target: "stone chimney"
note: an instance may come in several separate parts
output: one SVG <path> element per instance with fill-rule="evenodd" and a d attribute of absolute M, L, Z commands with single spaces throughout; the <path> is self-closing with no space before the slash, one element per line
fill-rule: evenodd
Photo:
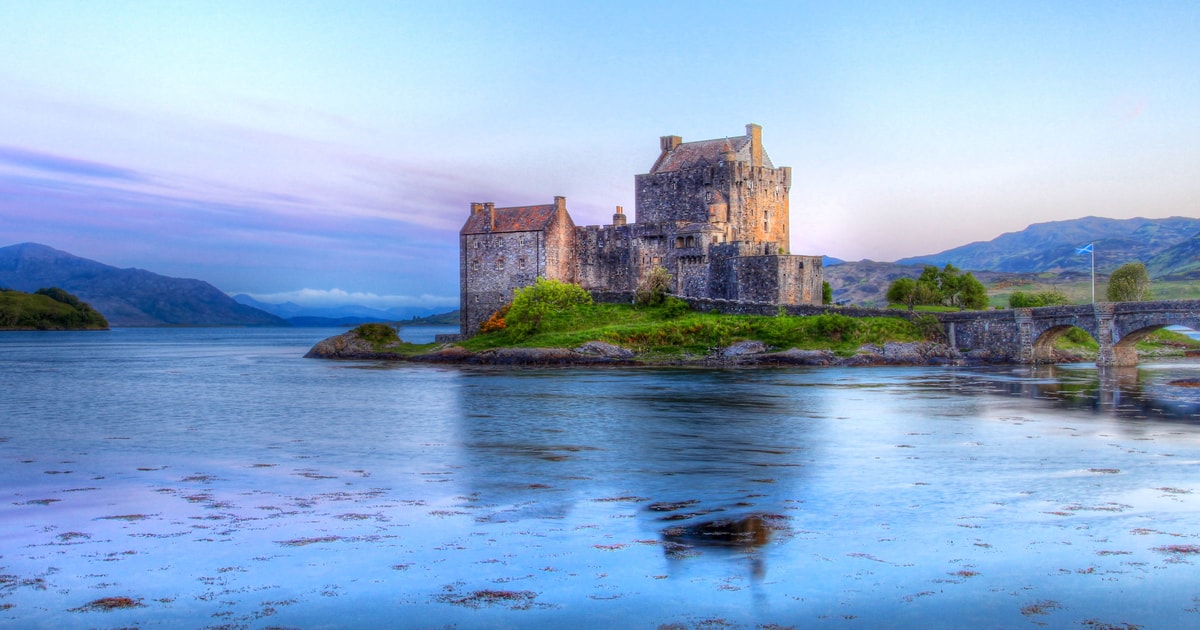
<path fill-rule="evenodd" d="M 627 224 L 627 219 L 623 212 L 623 206 L 616 206 L 616 210 L 613 216 L 613 226 L 623 226 Z"/>
<path fill-rule="evenodd" d="M 746 125 L 746 134 L 751 140 L 751 165 L 755 167 L 761 167 L 763 163 L 762 128 L 760 125 L 751 123 Z"/>
<path fill-rule="evenodd" d="M 488 213 L 488 219 L 489 231 L 494 230 L 495 226 L 495 211 L 494 202 L 486 202 L 483 204 L 484 208 L 482 209 Z"/>
<path fill-rule="evenodd" d="M 661 150 L 665 153 L 672 151 L 682 143 L 682 138 L 679 136 L 662 136 L 660 139 L 660 144 Z"/>
<path fill-rule="evenodd" d="M 482 203 L 471 203 L 471 214 L 474 215 L 479 213 L 483 211 L 484 207 Z"/>

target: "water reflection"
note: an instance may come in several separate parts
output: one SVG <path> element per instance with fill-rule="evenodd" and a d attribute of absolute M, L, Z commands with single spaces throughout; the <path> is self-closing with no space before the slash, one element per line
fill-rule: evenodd
<path fill-rule="evenodd" d="M 1055 407 L 1086 410 L 1096 413 L 1111 413 L 1123 418 L 1153 418 L 1190 422 L 1200 421 L 1200 388 L 1183 386 L 1175 383 L 1196 375 L 1200 365 L 1192 363 L 1157 363 L 1134 367 L 1101 367 L 1077 365 L 1044 365 L 1003 368 L 992 371 L 974 371 L 966 378 L 961 391 L 968 393 L 977 391 L 1047 401 Z"/>
<path fill-rule="evenodd" d="M 644 537 L 661 543 L 666 558 L 677 559 L 699 555 L 698 547 L 718 553 L 751 554 L 787 525 L 785 513 L 806 490 L 806 479 L 823 441 L 821 419 L 829 413 L 832 393 L 828 389 L 794 386 L 818 378 L 798 371 L 773 375 L 765 387 L 762 373 L 703 370 L 563 370 L 499 372 L 470 370 L 456 394 L 463 414 L 459 430 L 464 449 L 458 478 L 470 487 L 470 494 L 503 506 L 483 518 L 494 521 L 545 518 L 631 517 Z M 761 558 L 751 557 L 751 575 L 765 572 Z"/>

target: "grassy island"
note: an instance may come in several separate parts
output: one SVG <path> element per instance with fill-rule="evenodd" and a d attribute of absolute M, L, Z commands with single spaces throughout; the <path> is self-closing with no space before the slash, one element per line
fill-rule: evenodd
<path fill-rule="evenodd" d="M 17 291 L 0 289 L 0 330 L 107 330 L 109 326 L 105 318 L 86 303 L 81 301 L 75 296 L 59 288 L 45 288 L 31 294 Z"/>
<path fill-rule="evenodd" d="M 757 316 L 694 312 L 684 302 L 668 297 L 656 306 L 580 303 L 544 309 L 531 323 L 503 310 L 485 325 L 482 333 L 454 345 L 456 350 L 473 355 L 499 350 L 576 350 L 596 341 L 628 352 L 620 358 L 636 359 L 637 363 L 692 363 L 723 356 L 723 351 L 738 344 L 759 344 L 760 351 L 788 351 L 821 354 L 839 363 L 861 356 L 864 347 L 879 350 L 890 344 L 937 347 L 943 342 L 941 327 L 932 315 L 918 316 L 912 320 L 896 317 L 851 317 L 834 312 L 811 316 Z M 402 341 L 402 331 L 385 324 L 365 324 L 348 333 L 359 340 L 358 353 L 376 358 L 427 358 L 447 349 L 435 343 L 415 344 Z M 1200 352 L 1200 340 L 1162 329 L 1138 344 L 1138 352 L 1145 356 L 1178 356 Z M 1062 360 L 1094 360 L 1099 344 L 1080 329 L 1060 338 L 1056 344 Z M 945 359 L 945 354 L 922 351 L 922 358 Z M 867 364 L 891 361 L 883 360 L 862 361 Z"/>

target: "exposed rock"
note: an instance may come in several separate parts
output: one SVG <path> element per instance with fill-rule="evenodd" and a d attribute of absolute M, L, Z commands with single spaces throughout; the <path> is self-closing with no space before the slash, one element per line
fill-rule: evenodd
<path fill-rule="evenodd" d="M 767 351 L 767 347 L 763 342 L 754 340 L 736 342 L 725 348 L 720 351 L 720 356 L 726 358 L 733 358 L 756 354 L 760 354 Z"/>
<path fill-rule="evenodd" d="M 588 342 L 574 349 L 558 348 L 501 348 L 472 352 L 455 345 L 447 344 L 427 353 L 413 356 L 378 350 L 351 331 L 317 343 L 305 356 L 311 358 L 358 360 L 384 360 L 481 365 L 526 366 L 609 365 L 640 365 L 644 363 L 637 354 L 626 348 L 598 341 Z M 652 363 L 664 365 L 752 366 L 757 365 L 798 366 L 934 365 L 960 363 L 964 359 L 957 351 L 943 344 L 930 342 L 888 343 L 881 347 L 871 344 L 862 345 L 853 356 L 840 358 L 831 350 L 806 350 L 794 348 L 779 352 L 769 352 L 766 345 L 759 341 L 743 341 L 731 345 L 708 357 L 697 356 Z"/>
<path fill-rule="evenodd" d="M 803 350 L 793 348 L 785 351 L 766 354 L 760 357 L 763 363 L 790 365 L 810 365 L 815 366 L 832 365 L 838 357 L 830 350 Z"/>
<path fill-rule="evenodd" d="M 961 360 L 961 354 L 945 344 L 932 342 L 889 342 L 884 345 L 883 352 L 883 357 L 886 363 L 893 364 L 922 364 L 953 363 Z"/>
<path fill-rule="evenodd" d="M 362 358 L 366 355 L 375 353 L 370 343 L 358 337 L 354 332 L 350 331 L 318 342 L 305 356 L 305 358 L 348 359 Z"/>
<path fill-rule="evenodd" d="M 583 355 L 596 356 L 613 359 L 630 359 L 636 356 L 634 352 L 626 348 L 603 342 L 597 341 L 590 341 L 575 349 L 575 352 Z"/>

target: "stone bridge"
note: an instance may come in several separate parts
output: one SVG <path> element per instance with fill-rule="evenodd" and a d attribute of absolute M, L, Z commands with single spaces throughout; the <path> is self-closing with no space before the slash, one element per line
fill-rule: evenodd
<path fill-rule="evenodd" d="M 1135 344 L 1149 334 L 1166 326 L 1179 325 L 1200 331 L 1200 300 L 1099 303 L 1092 305 L 1025 308 L 991 311 L 972 311 L 938 314 L 950 344 L 961 351 L 1019 363 L 1053 363 L 1053 346 L 1056 339 L 1074 327 L 1083 329 L 1100 343 L 1096 364 L 1102 366 L 1132 366 L 1137 364 Z"/>

